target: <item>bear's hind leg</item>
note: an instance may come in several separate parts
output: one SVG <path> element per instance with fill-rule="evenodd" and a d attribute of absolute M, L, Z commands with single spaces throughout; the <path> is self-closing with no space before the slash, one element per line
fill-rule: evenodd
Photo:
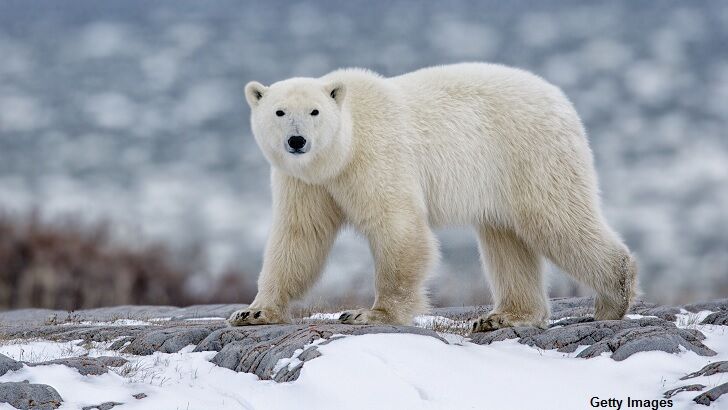
<path fill-rule="evenodd" d="M 635 260 L 627 248 L 604 222 L 595 217 L 591 220 L 587 220 L 576 223 L 558 225 L 558 229 L 546 229 L 541 231 L 539 243 L 544 253 L 558 266 L 576 279 L 590 286 L 596 291 L 595 306 L 595 320 L 612 320 L 623 319 L 637 293 L 637 270 Z"/>
<path fill-rule="evenodd" d="M 549 314 L 549 307 L 541 270 L 540 256 L 535 252 L 511 230 L 489 226 L 480 226 L 478 230 L 481 256 L 489 276 L 491 288 L 495 303 L 492 311 L 474 321 L 471 328 L 473 332 L 489 331 L 504 327 L 523 326 L 545 327 Z"/>
<path fill-rule="evenodd" d="M 633 256 L 625 249 L 617 249 L 616 253 L 611 262 L 611 269 L 616 279 L 616 286 L 609 286 L 604 290 L 598 291 L 595 300 L 595 320 L 611 320 L 620 319 L 624 317 L 637 293 L 636 286 L 637 271 L 636 264 Z"/>

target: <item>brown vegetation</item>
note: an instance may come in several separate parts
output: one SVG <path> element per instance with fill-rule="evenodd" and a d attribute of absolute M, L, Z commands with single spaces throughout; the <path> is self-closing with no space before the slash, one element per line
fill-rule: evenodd
<path fill-rule="evenodd" d="M 20 218 L 12 218 L 0 214 L 0 309 L 36 307 L 70 310 L 94 307 L 127 304 L 177 305 L 182 306 L 196 303 L 227 302 L 249 302 L 253 292 L 240 272 L 230 272 L 215 280 L 210 279 L 209 289 L 192 293 L 188 290 L 189 280 L 197 273 L 194 266 L 201 266 L 199 254 L 177 255 L 161 244 L 147 244 L 143 245 L 122 243 L 113 239 L 106 223 L 84 224 L 72 219 L 59 222 L 46 222 L 36 213 Z"/>

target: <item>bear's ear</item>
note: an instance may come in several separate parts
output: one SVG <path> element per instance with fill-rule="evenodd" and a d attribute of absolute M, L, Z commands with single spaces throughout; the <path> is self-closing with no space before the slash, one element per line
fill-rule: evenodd
<path fill-rule="evenodd" d="M 338 106 L 342 106 L 346 93 L 346 88 L 344 84 L 339 81 L 335 81 L 335 82 L 328 84 L 325 89 L 326 93 L 332 98 L 334 99 Z"/>
<path fill-rule="evenodd" d="M 264 86 L 258 82 L 254 81 L 250 81 L 245 87 L 245 96 L 247 101 L 251 108 L 256 107 L 268 88 Z"/>

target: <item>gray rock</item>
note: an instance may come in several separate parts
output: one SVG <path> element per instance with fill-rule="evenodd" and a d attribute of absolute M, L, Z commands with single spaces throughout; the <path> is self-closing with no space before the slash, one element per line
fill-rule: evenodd
<path fill-rule="evenodd" d="M 633 307 L 631 313 L 639 314 L 645 316 L 654 316 L 664 320 L 671 321 L 677 320 L 677 314 L 679 314 L 681 310 L 677 307 L 665 306 L 659 306 L 655 307 Z"/>
<path fill-rule="evenodd" d="M 590 316 L 585 317 L 568 317 L 557 321 L 549 325 L 549 328 L 551 328 L 570 325 L 583 323 L 594 322 L 594 318 Z"/>
<path fill-rule="evenodd" d="M 66 321 L 91 321 L 95 322 L 108 321 L 113 321 L 121 319 L 147 320 L 153 318 L 171 317 L 172 315 L 181 308 L 170 306 L 127 305 L 121 305 L 119 306 L 107 307 L 88 309 L 72 312 L 67 312 Z"/>
<path fill-rule="evenodd" d="M 593 344 L 578 354 L 577 357 L 589 358 L 598 356 L 605 352 L 612 352 L 611 358 L 617 361 L 623 360 L 638 352 L 649 351 L 662 351 L 670 353 L 679 353 L 681 346 L 703 356 L 713 356 L 718 354 L 700 342 L 704 337 L 693 332 L 678 328 L 671 322 L 662 321 L 662 324 L 651 326 L 643 326 L 636 328 L 628 328 L 617 332 L 612 335 Z"/>
<path fill-rule="evenodd" d="M 109 347 L 110 350 L 119 350 L 127 345 L 127 344 L 132 342 L 135 338 L 136 337 L 130 336 L 125 336 L 127 337 L 122 337 L 112 343 Z"/>
<path fill-rule="evenodd" d="M 593 297 L 577 297 L 575 298 L 559 298 L 551 300 L 551 310 L 552 312 L 551 319 L 556 320 L 564 318 L 579 318 L 594 315 L 594 301 Z M 665 306 L 661 306 L 641 300 L 636 300 L 632 305 L 629 311 L 630 314 L 637 314 L 645 316 L 654 316 L 665 320 L 672 321 L 676 320 L 676 314 L 680 312 L 680 307 Z"/>
<path fill-rule="evenodd" d="M 246 304 L 212 304 L 210 305 L 195 305 L 181 308 L 170 306 L 149 306 L 127 305 L 89 309 L 71 312 L 58 310 L 42 309 L 23 309 L 0 312 L 0 323 L 30 325 L 54 325 L 88 321 L 97 322 L 121 319 L 147 320 L 155 318 L 169 318 L 173 321 L 179 321 L 188 319 L 214 317 L 226 318 L 234 311 L 246 307 Z"/>
<path fill-rule="evenodd" d="M 578 318 L 582 317 L 593 316 L 594 312 L 594 297 L 568 297 L 566 298 L 555 298 L 550 301 L 551 309 L 551 319 L 556 320 L 566 318 Z M 632 305 L 629 311 L 632 314 L 641 314 L 645 315 L 658 316 L 659 310 L 652 311 L 652 309 L 660 309 L 661 306 L 638 299 Z M 652 314 L 642 313 L 640 312 L 652 312 Z"/>
<path fill-rule="evenodd" d="M 168 353 L 176 352 L 188 345 L 197 345 L 195 351 L 218 351 L 214 361 L 223 366 L 240 371 L 257 373 L 261 378 L 282 381 L 295 380 L 298 376 L 302 363 L 272 374 L 272 370 L 279 359 L 291 357 L 296 351 L 312 341 L 320 338 L 329 339 L 335 334 L 398 333 L 424 334 L 439 338 L 435 332 L 414 327 L 384 326 L 357 326 L 343 325 L 335 321 L 325 324 L 317 323 L 230 328 L 223 322 L 209 322 L 170 320 L 146 326 L 94 326 L 72 322 L 63 326 L 45 324 L 32 326 L 13 324 L 6 326 L 0 325 L 0 333 L 12 338 L 35 337 L 66 341 L 79 339 L 83 342 L 117 340 L 109 347 L 129 354 L 148 355 L 156 351 Z M 240 305 L 215 305 L 208 309 L 200 306 L 174 310 L 180 317 L 221 317 Z M 53 361 L 48 363 L 69 365 L 89 374 L 98 374 L 107 370 L 100 364 L 91 362 L 86 357 Z M 111 314 L 119 314 L 118 309 L 96 309 L 91 312 L 75 312 L 83 318 L 98 317 L 108 321 Z M 303 363 L 321 355 L 315 347 L 302 352 L 298 357 Z M 135 309 L 129 316 L 154 312 L 150 309 Z M 263 353 L 266 342 L 278 345 L 273 349 Z M 172 313 L 165 307 L 162 313 Z"/>
<path fill-rule="evenodd" d="M 688 374 L 680 379 L 683 380 L 701 376 L 708 376 L 719 373 L 728 373 L 728 361 L 721 361 L 717 362 L 714 362 L 707 365 L 695 372 Z"/>
<path fill-rule="evenodd" d="M 189 326 L 175 327 L 149 331 L 138 336 L 127 346 L 123 350 L 124 353 L 139 355 L 148 355 L 157 351 L 165 353 L 175 353 L 189 345 L 196 345 L 216 329 L 205 325 L 201 327 Z"/>
<path fill-rule="evenodd" d="M 233 312 L 247 307 L 247 304 L 213 304 L 211 305 L 195 305 L 183 308 L 180 308 L 171 315 L 171 320 L 183 320 L 205 318 L 220 318 L 227 319 Z"/>
<path fill-rule="evenodd" d="M 695 313 L 706 310 L 711 311 L 728 311 L 728 298 L 724 298 L 726 299 L 721 299 L 707 302 L 703 302 L 688 304 L 683 306 L 683 308 L 690 312 Z"/>
<path fill-rule="evenodd" d="M 2 376 L 9 371 L 13 370 L 12 371 L 21 369 L 23 365 L 22 363 L 15 360 L 0 353 L 0 376 Z"/>
<path fill-rule="evenodd" d="M 148 397 L 147 396 L 145 393 L 136 393 L 138 394 L 134 394 L 133 397 L 138 400 Z"/>
<path fill-rule="evenodd" d="M 295 328 L 293 325 L 273 325 L 269 326 L 239 327 L 226 327 L 213 331 L 199 343 L 195 349 L 196 352 L 205 351 L 221 351 L 223 347 L 233 342 L 242 341 L 246 343 L 254 343 L 258 340 L 269 340 L 285 336 L 288 330 Z"/>
<path fill-rule="evenodd" d="M 116 356 L 100 356 L 95 358 L 95 359 L 99 361 L 108 367 L 120 367 L 128 363 L 128 360 L 122 357 Z"/>
<path fill-rule="evenodd" d="M 49 410 L 58 408 L 62 402 L 62 398 L 54 388 L 50 386 L 41 384 L 31 384 L 27 381 L 22 382 L 14 382 L 0 383 L 0 403 L 7 403 L 16 408 L 21 409 L 26 409 Z"/>
<path fill-rule="evenodd" d="M 710 406 L 712 402 L 716 401 L 721 395 L 728 393 L 728 383 L 725 383 L 697 396 L 693 399 L 696 403 L 708 406 Z"/>
<path fill-rule="evenodd" d="M 550 300 L 551 317 L 552 321 L 569 317 L 572 318 L 578 317 L 593 316 L 594 310 L 594 301 L 593 297 L 569 297 L 567 298 L 555 298 Z M 492 309 L 492 305 L 479 305 L 472 306 L 437 308 L 431 310 L 430 314 L 447 317 L 456 320 L 463 320 L 474 319 L 482 315 L 487 313 Z M 657 308 L 657 305 L 641 301 L 636 301 L 629 313 L 638 313 L 634 310 L 641 309 Z"/>
<path fill-rule="evenodd" d="M 23 325 L 11 324 L 9 325 L 0 325 L 0 338 L 9 339 L 45 339 L 57 341 L 66 341 L 81 340 L 81 344 L 89 342 L 104 342 L 114 340 L 126 336 L 133 336 L 156 328 L 152 326 L 117 326 L 69 325 L 60 326 L 52 325 Z M 175 324 L 167 326 L 179 326 L 179 324 Z"/>
<path fill-rule="evenodd" d="M 679 393 L 687 391 L 699 391 L 703 390 L 706 386 L 699 384 L 693 384 L 691 385 L 687 385 L 678 387 L 664 392 L 663 396 L 666 398 L 670 398 Z"/>
<path fill-rule="evenodd" d="M 114 402 L 106 402 L 101 404 L 83 407 L 82 410 L 109 410 L 116 406 L 121 405 L 124 403 Z"/>
<path fill-rule="evenodd" d="M 90 375 L 100 375 L 108 372 L 108 367 L 118 367 L 128 362 L 126 359 L 119 357 L 104 356 L 102 357 L 76 357 L 59 359 L 36 363 L 28 363 L 29 366 L 40 366 L 60 364 L 68 367 L 75 368 L 80 374 L 85 376 Z"/>
<path fill-rule="evenodd" d="M 411 333 L 440 338 L 435 332 L 420 328 L 401 326 L 359 326 L 343 325 L 334 320 L 299 319 L 293 324 L 233 328 L 217 318 L 226 318 L 231 312 L 247 305 L 201 305 L 182 308 L 167 306 L 121 306 L 69 312 L 34 309 L 0 312 L 0 338 L 13 339 L 40 338 L 59 341 L 112 342 L 109 348 L 131 354 L 147 355 L 157 351 L 168 353 L 176 352 L 188 345 L 195 345 L 195 351 L 216 351 L 213 362 L 229 369 L 254 373 L 263 379 L 289 381 L 297 378 L 304 363 L 321 355 L 316 346 L 304 347 L 317 339 L 325 339 L 325 343 L 335 339 L 334 334 L 351 335 L 371 333 Z M 589 346 L 577 356 L 587 358 L 606 352 L 615 360 L 622 360 L 639 351 L 660 350 L 674 353 L 683 348 L 705 355 L 716 354 L 701 343 L 704 337 L 698 330 L 680 329 L 671 322 L 681 308 L 636 301 L 629 312 L 652 317 L 637 320 L 593 321 L 593 297 L 555 299 L 551 301 L 552 319 L 557 321 L 545 329 L 528 327 L 510 328 L 471 335 L 472 343 L 486 344 L 509 339 L 519 339 L 520 343 L 544 349 L 573 352 L 579 347 Z M 432 309 L 431 314 L 458 320 L 474 319 L 490 311 L 491 305 Z M 37 364 L 65 364 L 89 375 L 105 373 L 111 364 L 88 358 L 71 358 Z M 728 300 L 689 305 L 690 309 L 728 311 Z M 153 318 L 169 319 L 130 326 L 113 322 L 117 319 L 132 319 L 148 321 Z M 281 369 L 274 369 L 280 359 L 290 358 L 295 354 L 298 360 Z M 12 360 L 0 358 L 0 372 L 3 365 L 16 366 Z M 719 311 L 711 321 L 718 323 L 724 318 Z"/>
<path fill-rule="evenodd" d="M 214 350 L 219 352 L 210 360 L 219 366 L 242 372 L 254 373 L 262 379 L 282 382 L 296 380 L 304 363 L 321 355 L 315 346 L 306 346 L 319 339 L 325 339 L 324 344 L 335 339 L 334 335 L 357 335 L 377 333 L 406 333 L 430 336 L 445 342 L 436 332 L 415 327 L 378 325 L 368 326 L 333 324 L 316 324 L 306 325 L 295 324 L 291 325 L 269 325 L 220 329 L 211 333 L 197 346 L 196 351 Z M 278 369 L 275 368 L 280 359 L 290 359 L 295 355 L 300 363 Z"/>
<path fill-rule="evenodd" d="M 594 314 L 594 301 L 593 297 L 571 297 L 567 298 L 555 298 L 550 300 L 551 314 L 551 320 L 557 320 L 566 318 L 579 319 L 586 319 Z M 473 306 L 438 308 L 432 309 L 430 314 L 447 317 L 456 320 L 463 320 L 474 319 L 482 315 L 487 313 L 492 309 L 492 305 L 480 305 Z M 636 300 L 628 313 L 635 314 L 640 314 L 646 316 L 655 316 L 664 320 L 673 321 L 676 319 L 675 315 L 680 312 L 680 307 L 662 306 L 640 300 Z"/>
<path fill-rule="evenodd" d="M 529 337 L 543 332 L 543 330 L 535 327 L 516 327 L 514 328 L 506 328 L 488 332 L 475 333 L 470 336 L 472 343 L 481 344 L 481 345 L 490 344 L 494 342 L 512 339 Z"/>
<path fill-rule="evenodd" d="M 574 352 L 579 346 L 588 345 L 592 345 L 615 334 L 617 330 L 627 326 L 638 326 L 638 323 L 620 323 L 623 321 L 594 321 L 580 322 L 578 321 L 572 324 L 566 324 L 563 326 L 555 326 L 541 333 L 533 335 L 521 340 L 522 343 L 532 346 L 536 346 L 543 349 L 553 349 L 563 352 Z"/>
<path fill-rule="evenodd" d="M 707 316 L 701 323 L 702 324 L 719 325 L 728 326 L 728 310 L 721 311 L 715 312 Z"/>
<path fill-rule="evenodd" d="M 680 346 L 705 356 L 711 356 L 717 354 L 701 343 L 704 338 L 701 332 L 677 328 L 674 323 L 657 318 L 644 318 L 633 320 L 594 321 L 583 318 L 569 318 L 555 323 L 547 330 L 535 328 L 506 328 L 491 332 L 471 335 L 471 341 L 480 345 L 508 339 L 520 338 L 519 342 L 527 345 L 549 350 L 557 350 L 561 352 L 574 352 L 580 346 L 590 346 L 578 354 L 577 357 L 588 358 L 595 357 L 603 353 L 612 353 L 611 357 L 615 360 L 623 360 L 637 352 L 659 350 L 674 353 L 680 352 Z"/>
<path fill-rule="evenodd" d="M 554 320 L 570 317 L 592 316 L 594 312 L 594 301 L 592 297 L 577 297 L 575 298 L 560 298 L 552 299 L 550 303 L 551 307 L 551 319 Z"/>
<path fill-rule="evenodd" d="M 0 323 L 8 324 L 15 323 L 22 323 L 27 325 L 36 324 L 43 324 L 49 317 L 60 316 L 65 318 L 68 312 L 58 310 L 44 309 L 19 309 L 15 310 L 11 310 L 0 312 Z"/>
<path fill-rule="evenodd" d="M 63 326 L 69 328 L 66 332 L 55 331 L 52 337 L 64 340 L 75 340 L 82 339 L 81 343 L 92 342 L 107 342 L 115 340 L 124 335 L 136 335 L 155 328 L 151 326 Z"/>

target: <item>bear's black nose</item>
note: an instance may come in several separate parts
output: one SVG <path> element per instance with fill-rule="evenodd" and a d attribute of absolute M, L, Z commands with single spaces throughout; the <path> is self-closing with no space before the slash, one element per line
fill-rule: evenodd
<path fill-rule="evenodd" d="M 288 144 L 290 148 L 297 151 L 304 147 L 306 144 L 306 140 L 304 137 L 300 136 L 291 136 L 288 140 Z"/>

